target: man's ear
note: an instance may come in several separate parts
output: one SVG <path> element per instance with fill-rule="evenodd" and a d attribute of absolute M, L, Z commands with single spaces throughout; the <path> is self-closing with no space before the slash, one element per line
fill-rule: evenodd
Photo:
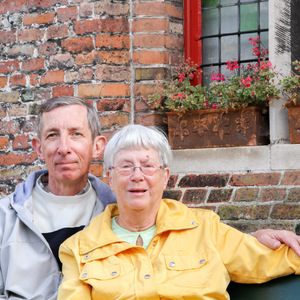
<path fill-rule="evenodd" d="M 36 152 L 38 156 L 41 160 L 44 160 L 44 156 L 42 151 L 41 142 L 39 138 L 38 137 L 34 137 L 32 140 L 32 146 Z"/>
<path fill-rule="evenodd" d="M 101 135 L 97 136 L 96 136 L 93 143 L 93 156 L 92 156 L 94 159 L 98 157 L 103 154 L 106 144 L 106 138 L 103 136 L 99 136 Z"/>

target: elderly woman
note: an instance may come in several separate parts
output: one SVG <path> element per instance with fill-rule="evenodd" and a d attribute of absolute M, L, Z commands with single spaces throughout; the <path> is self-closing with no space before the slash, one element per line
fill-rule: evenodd
<path fill-rule="evenodd" d="M 169 178 L 169 164 L 171 157 L 171 151 L 166 137 L 158 130 L 136 125 L 129 125 L 115 134 L 106 146 L 104 158 L 110 185 L 117 197 L 117 204 L 109 205 L 102 214 L 94 218 L 88 227 L 65 242 L 61 248 L 60 255 L 63 265 L 64 278 L 59 289 L 59 300 L 78 299 L 109 299 L 230 299 L 226 289 L 231 280 L 247 283 L 263 282 L 274 278 L 292 273 L 299 273 L 300 261 L 295 252 L 285 245 L 274 251 L 262 245 L 254 238 L 220 222 L 219 217 L 212 211 L 188 207 L 175 200 L 161 199 Z"/>

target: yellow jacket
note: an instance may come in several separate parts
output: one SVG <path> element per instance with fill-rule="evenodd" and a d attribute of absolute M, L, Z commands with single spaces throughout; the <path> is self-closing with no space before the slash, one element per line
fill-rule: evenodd
<path fill-rule="evenodd" d="M 96 300 L 133 299 L 204 299 L 229 299 L 226 289 L 230 280 L 247 283 L 262 282 L 281 276 L 293 273 L 299 273 L 300 260 L 293 251 L 284 245 L 274 252 L 261 244 L 254 238 L 220 222 L 219 218 L 213 211 L 198 209 L 191 209 L 176 201 L 165 199 L 161 204 L 157 217 L 156 226 L 156 233 L 147 250 L 120 240 L 110 229 L 110 220 L 112 216 L 118 215 L 117 205 L 109 205 L 102 214 L 94 218 L 89 226 L 63 243 L 60 249 L 60 257 L 62 261 L 64 278 L 60 287 L 58 300 L 85 300 L 92 299 Z"/>

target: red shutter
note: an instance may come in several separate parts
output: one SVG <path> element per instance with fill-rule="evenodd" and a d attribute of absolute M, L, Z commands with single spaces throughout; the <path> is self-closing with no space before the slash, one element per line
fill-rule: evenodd
<path fill-rule="evenodd" d="M 184 0 L 184 17 L 185 39 L 185 58 L 190 59 L 198 65 L 200 66 L 202 62 L 202 41 L 200 40 L 202 27 L 201 20 L 201 0 Z M 201 77 L 200 80 L 201 82 Z"/>

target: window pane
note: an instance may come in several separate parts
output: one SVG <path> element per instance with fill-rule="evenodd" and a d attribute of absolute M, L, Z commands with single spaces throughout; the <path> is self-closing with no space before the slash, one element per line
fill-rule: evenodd
<path fill-rule="evenodd" d="M 268 27 L 268 20 L 269 22 L 268 15 L 268 2 L 264 2 L 260 4 L 260 25 L 261 29 L 267 29 Z"/>
<path fill-rule="evenodd" d="M 242 31 L 257 30 L 258 26 L 257 18 L 258 16 L 257 4 L 247 4 L 241 6 L 241 16 L 240 22 L 241 26 L 240 30 Z"/>
<path fill-rule="evenodd" d="M 237 0 L 221 0 L 221 5 L 232 4 L 238 3 L 237 2 Z"/>
<path fill-rule="evenodd" d="M 202 7 L 206 8 L 204 7 L 213 7 L 218 5 L 218 0 L 202 0 L 202 1 L 201 3 Z"/>
<path fill-rule="evenodd" d="M 257 34 L 253 33 L 249 34 L 245 34 L 241 35 L 241 60 L 251 60 L 256 58 L 252 55 L 252 48 L 253 48 L 251 44 L 250 43 L 249 38 L 256 38 L 257 36 Z"/>
<path fill-rule="evenodd" d="M 203 64 L 209 64 L 216 63 L 219 61 L 218 56 L 218 39 L 216 38 L 210 38 L 203 40 L 202 49 L 203 47 L 203 55 L 202 60 L 203 58 Z"/>
<path fill-rule="evenodd" d="M 206 86 L 210 83 L 210 79 L 212 75 L 212 69 L 214 68 L 210 67 L 203 67 L 202 70 L 203 71 L 202 74 L 202 83 L 205 87 Z"/>
<path fill-rule="evenodd" d="M 238 10 L 236 6 L 232 6 L 234 7 L 230 7 L 222 8 L 221 11 L 221 32 L 224 33 L 229 33 L 238 31 Z"/>
<path fill-rule="evenodd" d="M 227 36 L 221 38 L 221 61 L 224 62 L 230 61 L 238 58 L 238 37 L 236 36 Z"/>
<path fill-rule="evenodd" d="M 216 26 L 216 23 L 218 23 L 218 9 L 211 9 L 207 10 L 204 10 L 202 14 L 202 34 L 203 36 L 210 35 L 218 34 L 218 26 Z"/>

